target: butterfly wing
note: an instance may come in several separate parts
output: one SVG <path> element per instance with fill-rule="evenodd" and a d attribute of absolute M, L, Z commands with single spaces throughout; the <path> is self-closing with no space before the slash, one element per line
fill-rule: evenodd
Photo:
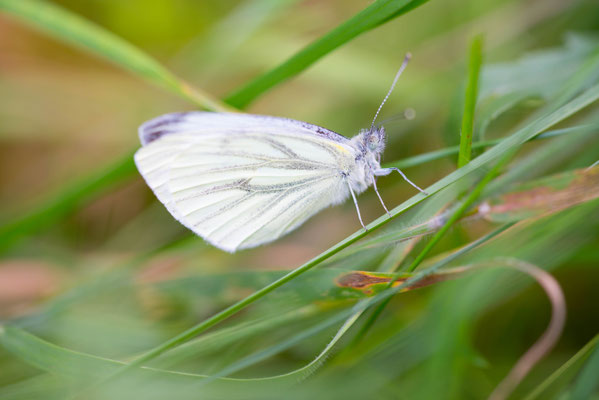
<path fill-rule="evenodd" d="M 299 121 L 280 118 L 243 114 L 196 112 L 163 115 L 140 126 L 140 138 L 143 146 L 135 155 L 135 162 L 143 177 L 159 199 L 178 221 L 214 245 L 228 251 L 252 247 L 274 240 L 292 230 L 323 208 L 341 201 L 349 194 L 344 177 L 356 166 L 356 151 L 347 138 L 326 129 Z"/>

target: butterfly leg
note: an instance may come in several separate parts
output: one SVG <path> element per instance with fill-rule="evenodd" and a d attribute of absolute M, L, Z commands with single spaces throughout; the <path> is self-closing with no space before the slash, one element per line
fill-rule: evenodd
<path fill-rule="evenodd" d="M 399 169 L 395 167 L 390 167 L 392 168 L 383 168 L 376 170 L 373 171 L 374 175 L 379 176 L 384 176 L 388 175 L 393 171 L 397 171 L 403 178 L 406 181 L 419 191 L 426 195 L 428 195 L 428 193 L 419 187 L 414 183 L 408 179 L 404 173 Z"/>
<path fill-rule="evenodd" d="M 391 215 L 384 202 L 378 190 L 375 177 L 374 179 L 373 177 L 373 185 L 375 192 L 377 195 L 382 205 L 389 217 L 391 217 Z"/>
<path fill-rule="evenodd" d="M 368 230 L 363 222 L 358 204 L 357 199 L 351 185 L 347 179 L 345 179 L 354 202 L 357 212 L 359 220 L 361 224 L 365 231 L 369 231 Z"/>

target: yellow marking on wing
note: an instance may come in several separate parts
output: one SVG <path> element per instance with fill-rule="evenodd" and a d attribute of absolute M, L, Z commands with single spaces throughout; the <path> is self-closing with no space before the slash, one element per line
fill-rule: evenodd
<path fill-rule="evenodd" d="M 346 154 L 350 153 L 346 150 L 348 149 L 343 146 L 337 143 L 332 143 L 337 149 Z"/>

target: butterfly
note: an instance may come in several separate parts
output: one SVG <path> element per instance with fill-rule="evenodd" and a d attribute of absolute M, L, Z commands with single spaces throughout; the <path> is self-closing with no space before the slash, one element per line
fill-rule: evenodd
<path fill-rule="evenodd" d="M 372 185 L 386 212 L 389 213 L 377 189 L 376 178 L 397 171 L 413 186 L 423 192 L 397 168 L 381 168 L 380 161 L 385 145 L 385 128 L 375 125 L 376 118 L 409 60 L 409 53 L 397 73 L 390 89 L 376 113 L 370 128 L 350 139 L 327 129 L 301 121 L 269 116 L 234 113 L 203 112 L 197 111 L 166 114 L 140 125 L 139 134 L 142 146 L 134 155 L 136 166 L 151 189 L 172 215 L 185 226 L 218 248 L 231 252 L 257 246 L 274 240 L 292 231 L 322 209 L 343 202 L 348 196 L 353 198 L 361 225 L 366 229 L 355 197 Z"/>

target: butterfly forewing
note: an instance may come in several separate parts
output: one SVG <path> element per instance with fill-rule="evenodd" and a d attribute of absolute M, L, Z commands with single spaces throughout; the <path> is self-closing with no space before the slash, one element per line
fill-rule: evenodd
<path fill-rule="evenodd" d="M 215 245 L 229 251 L 252 247 L 274 240 L 295 228 L 324 207 L 341 201 L 348 195 L 344 175 L 355 166 L 355 151 L 345 137 L 320 127 L 288 119 L 241 114 L 211 113 L 194 112 L 162 116 L 143 125 L 139 130 L 143 146 L 135 155 L 136 164 L 149 185 L 171 213 L 186 226 Z"/>

